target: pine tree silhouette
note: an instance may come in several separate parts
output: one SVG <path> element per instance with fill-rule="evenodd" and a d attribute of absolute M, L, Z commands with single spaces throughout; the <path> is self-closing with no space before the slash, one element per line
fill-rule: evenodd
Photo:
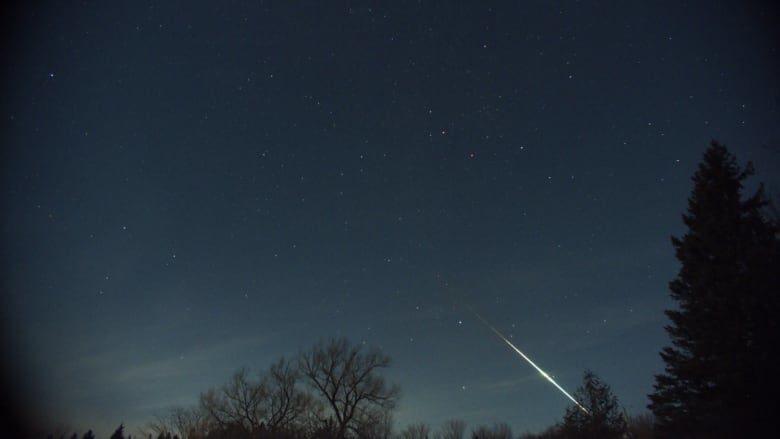
<path fill-rule="evenodd" d="M 609 386 L 591 371 L 585 370 L 582 383 L 573 396 L 586 408 L 587 414 L 578 406 L 572 405 L 567 408 L 561 428 L 564 437 L 574 439 L 618 439 L 623 438 L 627 431 L 626 423 L 621 413 L 617 398 L 612 392 Z"/>
<path fill-rule="evenodd" d="M 120 425 L 112 435 L 109 439 L 125 439 L 123 433 L 124 428 L 123 424 L 120 424 Z"/>
<path fill-rule="evenodd" d="M 665 372 L 657 376 L 648 407 L 654 412 L 660 437 L 685 438 L 750 437 L 770 426 L 774 395 L 779 388 L 775 376 L 779 361 L 771 339 L 777 332 L 778 302 L 778 226 L 764 215 L 765 199 L 762 186 L 749 198 L 742 200 L 743 181 L 754 172 L 751 164 L 742 170 L 725 147 L 713 141 L 693 178 L 694 186 L 683 220 L 689 231 L 681 238 L 672 238 L 677 258 L 681 263 L 679 274 L 670 284 L 671 296 L 678 302 L 678 309 L 665 311 L 672 323 L 666 327 L 673 345 L 662 350 Z"/>

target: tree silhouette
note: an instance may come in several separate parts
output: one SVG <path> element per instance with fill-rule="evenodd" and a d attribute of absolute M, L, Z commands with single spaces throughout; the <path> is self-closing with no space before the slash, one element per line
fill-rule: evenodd
<path fill-rule="evenodd" d="M 95 439 L 95 436 L 92 430 L 88 430 L 82 437 L 82 439 Z"/>
<path fill-rule="evenodd" d="M 388 385 L 380 374 L 381 369 L 390 366 L 390 357 L 376 350 L 365 352 L 361 348 L 350 345 L 346 338 L 316 345 L 293 362 L 282 358 L 256 379 L 251 379 L 246 369 L 239 369 L 226 384 L 202 393 L 197 406 L 188 408 L 173 407 L 145 427 L 152 438 L 169 439 L 175 432 L 185 439 L 301 439 L 305 438 L 336 439 L 355 437 L 366 439 L 389 439 L 393 437 L 393 410 L 399 393 L 399 387 Z M 301 386 L 305 382 L 308 388 Z"/>
<path fill-rule="evenodd" d="M 200 406 L 219 427 L 224 429 L 229 428 L 237 434 L 239 429 L 249 433 L 259 429 L 265 418 L 267 411 L 264 402 L 266 398 L 267 391 L 262 382 L 257 382 L 250 380 L 247 369 L 241 369 L 236 372 L 228 383 L 217 389 L 211 389 L 200 395 Z"/>
<path fill-rule="evenodd" d="M 360 415 L 375 416 L 377 411 L 390 410 L 395 406 L 399 391 L 398 386 L 389 386 L 379 374 L 380 370 L 388 367 L 391 363 L 390 357 L 377 350 L 363 353 L 361 347 L 352 345 L 344 338 L 324 343 L 320 343 L 301 355 L 299 362 L 301 371 L 312 388 L 324 399 L 331 410 L 335 423 L 335 433 L 338 438 L 345 438 L 348 432 L 359 433 Z"/>
<path fill-rule="evenodd" d="M 367 406 L 362 408 L 360 412 L 356 415 L 355 427 L 353 431 L 358 438 L 365 439 L 389 439 L 394 438 L 393 431 L 394 425 L 392 412 L 389 408 L 383 407 L 371 407 Z"/>
<path fill-rule="evenodd" d="M 493 427 L 481 426 L 472 431 L 472 439 L 512 439 L 513 437 L 512 431 L 508 424 L 504 423 L 497 423 Z"/>
<path fill-rule="evenodd" d="M 583 382 L 574 394 L 574 398 L 579 401 L 586 408 L 587 414 L 578 405 L 572 405 L 567 408 L 561 427 L 561 431 L 565 437 L 575 439 L 599 439 L 622 438 L 627 430 L 626 422 L 621 413 L 617 398 L 606 383 L 602 382 L 592 371 L 586 370 L 583 377 Z"/>
<path fill-rule="evenodd" d="M 560 430 L 560 425 L 556 424 L 547 428 L 539 433 L 533 433 L 527 432 L 522 434 L 517 437 L 517 439 L 558 439 L 565 438 L 565 436 Z"/>
<path fill-rule="evenodd" d="M 399 439 L 428 439 L 430 432 L 430 428 L 426 424 L 422 423 L 417 424 L 409 425 L 398 435 Z"/>
<path fill-rule="evenodd" d="M 462 420 L 458 419 L 453 419 L 444 423 L 441 428 L 441 439 L 464 439 L 466 430 L 466 422 Z"/>
<path fill-rule="evenodd" d="M 713 141 L 693 178 L 694 186 L 683 220 L 689 231 L 681 238 L 672 238 L 677 258 L 681 263 L 679 274 L 670 284 L 671 295 L 680 308 L 665 311 L 672 323 L 666 327 L 673 345 L 662 350 L 665 372 L 657 376 L 649 406 L 656 416 L 658 432 L 664 437 L 751 437 L 769 428 L 779 381 L 771 377 L 778 371 L 778 355 L 771 339 L 778 331 L 778 224 L 766 218 L 763 208 L 767 205 L 762 186 L 749 198 L 742 200 L 743 181 L 754 172 L 750 163 L 743 171 L 725 147 Z"/>
<path fill-rule="evenodd" d="M 124 425 L 120 423 L 120 425 L 115 431 L 110 438 L 111 439 L 125 439 L 123 433 L 124 429 Z"/>
<path fill-rule="evenodd" d="M 268 429 L 273 432 L 293 430 L 311 410 L 314 403 L 310 394 L 298 388 L 301 375 L 296 364 L 282 358 L 272 365 L 262 381 L 262 385 L 265 390 L 265 405 L 267 409 L 267 421 Z"/>
<path fill-rule="evenodd" d="M 159 439 L 173 439 L 179 437 L 190 439 L 199 439 L 205 436 L 212 426 L 206 412 L 199 406 L 186 408 L 182 407 L 172 407 L 164 414 L 159 414 L 155 416 L 155 420 L 146 425 L 146 429 L 149 433 L 149 436 Z"/>
<path fill-rule="evenodd" d="M 629 434 L 628 437 L 632 439 L 651 439 L 655 437 L 655 420 L 653 415 L 649 413 L 630 415 L 627 418 L 628 430 Z"/>

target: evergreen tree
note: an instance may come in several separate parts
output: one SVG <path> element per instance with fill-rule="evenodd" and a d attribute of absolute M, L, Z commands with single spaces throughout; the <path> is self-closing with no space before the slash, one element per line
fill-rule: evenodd
<path fill-rule="evenodd" d="M 124 428 L 123 424 L 120 424 L 120 425 L 115 431 L 110 438 L 111 439 L 125 439 L 123 433 Z"/>
<path fill-rule="evenodd" d="M 602 382 L 592 371 L 585 370 L 583 380 L 583 384 L 575 391 L 574 398 L 582 404 L 587 411 L 587 414 L 578 405 L 573 405 L 567 408 L 561 428 L 562 433 L 564 437 L 574 439 L 618 439 L 624 437 L 627 431 L 627 426 L 624 418 L 621 413 L 617 398 L 606 383 Z"/>
<path fill-rule="evenodd" d="M 95 439 L 95 436 L 92 430 L 88 430 L 82 437 L 82 439 Z"/>
<path fill-rule="evenodd" d="M 770 340 L 777 332 L 778 302 L 778 226 L 763 215 L 766 202 L 762 185 L 750 198 L 742 199 L 743 181 L 754 172 L 750 163 L 742 171 L 724 145 L 712 142 L 693 178 L 694 186 L 683 220 L 689 231 L 681 238 L 672 238 L 677 258 L 681 263 L 679 274 L 670 284 L 671 296 L 678 302 L 678 309 L 665 311 L 672 323 L 666 327 L 673 345 L 662 350 L 665 372 L 657 376 L 648 407 L 654 412 L 661 437 L 679 438 L 716 437 L 750 437 L 768 427 L 774 404 L 771 399 L 778 389 L 776 375 L 778 356 Z"/>

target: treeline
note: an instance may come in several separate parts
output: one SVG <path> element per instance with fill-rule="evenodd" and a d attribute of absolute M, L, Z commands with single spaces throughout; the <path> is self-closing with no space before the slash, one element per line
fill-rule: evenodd
<path fill-rule="evenodd" d="M 470 431 L 464 421 L 455 419 L 447 422 L 436 432 L 424 423 L 411 425 L 395 432 L 393 414 L 400 392 L 399 386 L 387 383 L 381 372 L 391 364 L 391 358 L 382 351 L 352 344 L 345 338 L 320 343 L 293 360 L 282 358 L 261 373 L 253 375 L 245 369 L 240 369 L 223 385 L 203 392 L 194 406 L 173 408 L 146 426 L 140 437 L 154 439 L 339 439 L 351 438 L 372 439 L 466 439 L 511 439 L 515 437 L 508 423 L 474 427 Z M 572 438 L 587 437 L 600 438 L 651 437 L 653 420 L 648 417 L 628 418 L 608 386 L 592 372 L 586 371 L 581 385 L 573 395 L 583 406 L 572 405 L 566 410 L 560 423 L 539 434 L 527 433 L 520 438 Z M 110 439 L 132 439 L 125 436 L 121 425 Z M 90 431 L 82 439 L 94 439 Z"/>
<path fill-rule="evenodd" d="M 185 439 L 219 439 L 226 438 L 247 439 L 276 438 L 282 439 L 363 437 L 368 438 L 388 437 L 392 428 L 392 414 L 398 400 L 399 386 L 387 383 L 381 372 L 391 365 L 391 357 L 377 349 L 366 349 L 361 345 L 354 345 L 343 338 L 319 343 L 293 360 L 280 359 L 264 372 L 253 377 L 245 368 L 236 372 L 229 381 L 220 387 L 211 389 L 201 394 L 197 405 L 187 408 L 175 408 L 149 425 L 148 430 L 155 436 L 170 434 Z"/>
<path fill-rule="evenodd" d="M 595 373 L 585 370 L 583 377 L 583 381 L 574 394 L 574 398 L 582 403 L 582 407 L 573 404 L 567 408 L 561 421 L 539 433 L 526 433 L 515 436 L 507 423 L 498 423 L 491 426 L 481 425 L 469 430 L 467 424 L 462 420 L 452 420 L 445 422 L 436 432 L 423 423 L 408 426 L 396 435 L 391 435 L 384 438 L 411 439 L 549 439 L 649 439 L 654 437 L 654 417 L 649 414 L 629 416 L 620 406 L 617 398 L 606 385 Z"/>

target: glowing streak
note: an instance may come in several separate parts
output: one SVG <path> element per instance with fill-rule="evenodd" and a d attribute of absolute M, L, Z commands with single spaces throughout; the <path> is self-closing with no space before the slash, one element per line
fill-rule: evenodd
<path fill-rule="evenodd" d="M 565 390 L 551 377 L 519 349 L 494 327 L 487 322 L 481 315 L 477 314 L 475 315 L 512 349 L 524 359 L 532 366 L 546 379 L 558 389 L 584 412 L 589 415 L 590 414 L 586 408 L 581 404 Z"/>

